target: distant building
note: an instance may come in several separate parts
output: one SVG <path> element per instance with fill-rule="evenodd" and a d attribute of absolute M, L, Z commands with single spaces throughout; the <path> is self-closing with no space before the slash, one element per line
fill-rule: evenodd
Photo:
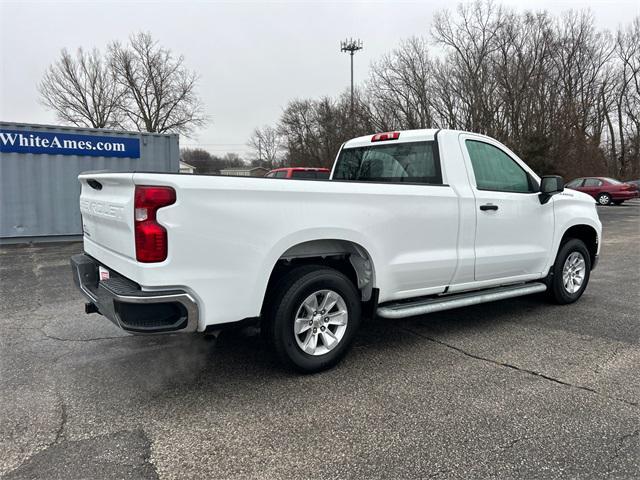
<path fill-rule="evenodd" d="M 242 176 L 259 177 L 263 177 L 269 170 L 265 168 L 261 167 L 242 167 L 240 168 L 229 168 L 220 170 L 220 175 L 233 176 Z"/>
<path fill-rule="evenodd" d="M 181 160 L 180 159 L 179 166 L 179 172 L 182 173 L 192 174 L 195 173 L 195 167 Z"/>

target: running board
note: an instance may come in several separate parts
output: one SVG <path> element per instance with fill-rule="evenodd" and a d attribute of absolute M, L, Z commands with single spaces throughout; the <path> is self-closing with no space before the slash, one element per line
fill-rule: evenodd
<path fill-rule="evenodd" d="M 505 299 L 547 291 L 547 287 L 544 283 L 538 282 L 524 284 L 506 286 L 471 292 L 449 295 L 426 299 L 422 299 L 411 302 L 397 302 L 381 306 L 377 310 L 377 315 L 384 318 L 393 319 L 403 318 L 447 310 Z"/>

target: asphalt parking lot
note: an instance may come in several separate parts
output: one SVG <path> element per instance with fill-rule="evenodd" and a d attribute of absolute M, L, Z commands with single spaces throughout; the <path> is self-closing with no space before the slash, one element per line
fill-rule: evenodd
<path fill-rule="evenodd" d="M 82 249 L 80 243 L 0 248 L 0 475 L 7 479 L 136 478 L 595 478 L 639 478 L 640 471 L 640 202 L 618 207 L 598 207 L 605 229 L 601 260 L 581 301 L 565 307 L 552 306 L 537 295 L 401 321 L 375 320 L 365 322 L 352 352 L 336 369 L 309 377 L 283 372 L 262 347 L 257 331 L 225 332 L 216 339 L 193 335 L 137 337 L 124 334 L 101 316 L 83 314 L 83 300 L 72 284 L 67 258 Z"/>

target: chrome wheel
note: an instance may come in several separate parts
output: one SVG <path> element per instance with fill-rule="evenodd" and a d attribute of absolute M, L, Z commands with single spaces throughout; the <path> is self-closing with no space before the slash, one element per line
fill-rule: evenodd
<path fill-rule="evenodd" d="M 602 194 L 598 197 L 598 201 L 600 205 L 609 205 L 610 201 L 610 196 L 606 194 Z"/>
<path fill-rule="evenodd" d="M 584 281 L 586 272 L 586 263 L 583 255 L 579 252 L 574 251 L 569 255 L 565 261 L 562 272 L 563 286 L 568 293 L 573 294 L 579 291 Z"/>
<path fill-rule="evenodd" d="M 347 328 L 348 318 L 348 313 L 345 301 L 340 294 L 332 290 L 319 290 L 306 298 L 297 310 L 294 323 L 294 335 L 299 348 L 307 354 L 315 356 L 323 355 L 334 349 L 340 342 L 344 336 Z"/>

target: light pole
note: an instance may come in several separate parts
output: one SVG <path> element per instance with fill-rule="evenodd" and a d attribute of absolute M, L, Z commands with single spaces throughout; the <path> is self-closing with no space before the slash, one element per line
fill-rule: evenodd
<path fill-rule="evenodd" d="M 354 84 L 353 65 L 353 61 L 354 53 L 359 50 L 363 49 L 363 42 L 359 39 L 349 39 L 341 42 L 341 52 L 349 52 L 351 59 L 351 115 L 353 115 L 354 103 Z"/>

